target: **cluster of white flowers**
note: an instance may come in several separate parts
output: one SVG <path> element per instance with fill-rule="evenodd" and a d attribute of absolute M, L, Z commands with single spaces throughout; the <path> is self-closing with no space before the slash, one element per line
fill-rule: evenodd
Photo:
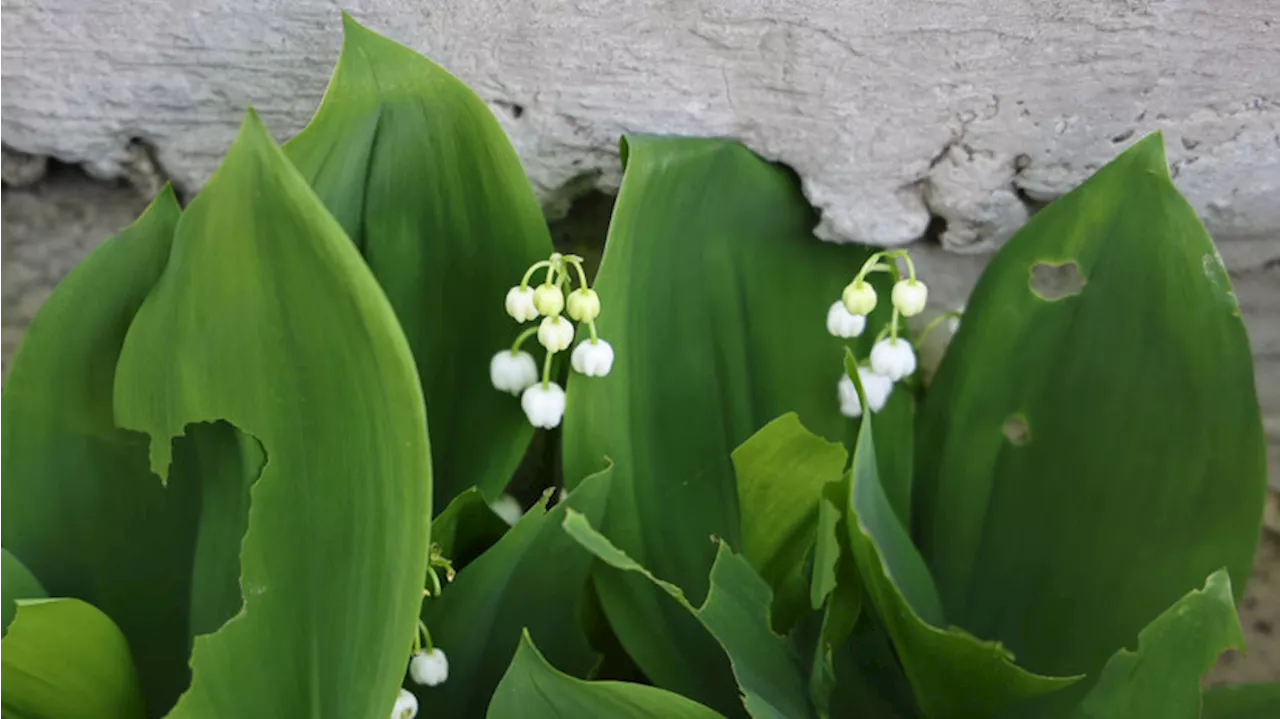
<path fill-rule="evenodd" d="M 888 272 L 898 275 L 897 258 L 902 258 L 907 266 L 908 278 L 896 280 L 891 293 L 893 311 L 891 319 L 873 345 L 867 365 L 858 367 L 858 376 L 871 411 L 879 411 L 884 407 L 895 383 L 913 374 L 918 366 L 912 342 L 899 336 L 903 318 L 914 317 L 924 311 L 928 296 L 927 286 L 916 279 L 914 266 L 906 250 L 874 253 L 866 262 L 854 279 L 844 288 L 841 298 L 830 306 L 827 316 L 827 329 L 832 335 L 843 338 L 859 337 L 867 327 L 867 317 L 878 305 L 878 294 L 866 277 L 875 272 Z M 863 409 L 855 385 L 849 376 L 842 374 L 837 387 L 837 395 L 842 413 L 850 417 L 861 417 Z"/>
<path fill-rule="evenodd" d="M 582 340 L 572 352 L 570 362 L 574 370 L 588 377 L 603 377 L 610 372 L 614 359 L 612 345 L 597 336 L 595 321 L 601 310 L 599 296 L 588 285 L 580 256 L 553 253 L 548 259 L 536 263 L 527 270 L 521 284 L 509 290 L 505 300 L 506 312 L 521 324 L 543 316 L 539 324 L 522 332 L 510 348 L 496 353 L 490 364 L 491 383 L 498 390 L 521 396 L 521 405 L 530 423 L 537 428 L 550 429 L 560 425 L 565 409 L 565 394 L 563 388 L 549 378 L 553 355 L 569 348 L 576 334 L 574 322 L 587 324 L 590 338 Z M 521 349 L 522 344 L 533 334 L 546 351 L 541 376 L 533 356 Z M 529 286 L 531 278 L 540 269 L 546 269 L 545 281 L 535 288 Z M 565 290 L 571 286 L 575 275 L 580 286 L 565 294 Z"/>
<path fill-rule="evenodd" d="M 444 651 L 437 647 L 432 646 L 430 634 L 423 622 L 419 621 L 414 638 L 414 650 L 409 662 L 408 672 L 411 679 L 417 684 L 428 687 L 434 687 L 446 682 L 449 674 L 449 663 Z M 419 706 L 417 696 L 401 687 L 394 704 L 390 717 L 394 719 L 413 719 L 418 714 Z M 427 589 L 426 594 L 431 597 L 431 590 Z M 436 554 L 433 546 L 433 557 Z"/>

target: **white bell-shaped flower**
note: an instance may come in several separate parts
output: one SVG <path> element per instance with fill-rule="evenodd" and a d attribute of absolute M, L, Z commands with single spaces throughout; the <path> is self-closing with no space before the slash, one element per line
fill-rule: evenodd
<path fill-rule="evenodd" d="M 912 317 L 917 315 L 925 309 L 928 294 L 926 284 L 913 279 L 903 279 L 894 285 L 891 296 L 894 307 L 905 317 Z"/>
<path fill-rule="evenodd" d="M 846 338 L 852 338 L 860 336 L 866 327 L 866 315 L 857 315 L 850 313 L 842 301 L 836 301 L 829 309 L 826 322 L 829 333 L 837 337 Z"/>
<path fill-rule="evenodd" d="M 522 323 L 536 318 L 538 314 L 534 301 L 535 292 L 532 288 L 516 286 L 511 288 L 506 295 L 505 304 L 506 312 L 515 320 Z"/>
<path fill-rule="evenodd" d="M 614 359 L 614 352 L 610 344 L 602 339 L 592 340 L 588 339 L 578 343 L 571 356 L 571 364 L 574 370 L 581 374 L 592 377 L 603 377 L 610 372 Z"/>
<path fill-rule="evenodd" d="M 893 389 L 893 381 L 881 375 L 876 374 L 866 367 L 858 367 L 859 380 L 862 384 L 871 412 L 878 412 L 883 409 Z M 838 394 L 842 414 L 851 418 L 856 418 L 862 416 L 862 407 L 858 397 L 854 383 L 847 375 L 842 375 L 838 385 Z"/>
<path fill-rule="evenodd" d="M 842 301 L 849 313 L 864 316 L 869 314 L 875 309 L 878 299 L 874 288 L 868 283 L 864 281 L 855 281 L 846 286 L 842 294 Z"/>
<path fill-rule="evenodd" d="M 510 526 L 517 524 L 523 516 L 524 511 L 517 499 L 509 494 L 505 493 L 489 503 L 489 506 L 494 513 Z"/>
<path fill-rule="evenodd" d="M 592 289 L 580 287 L 569 294 L 567 300 L 567 313 L 573 320 L 581 322 L 592 322 L 599 316 L 601 307 L 597 293 Z"/>
<path fill-rule="evenodd" d="M 402 688 L 398 694 L 390 716 L 393 719 L 413 719 L 418 714 L 418 702 L 414 694 Z"/>
<path fill-rule="evenodd" d="M 490 370 L 491 382 L 495 389 L 517 395 L 538 380 L 538 370 L 535 360 L 528 352 L 504 350 L 499 352 L 491 359 Z"/>
<path fill-rule="evenodd" d="M 544 317 L 539 327 L 537 334 L 539 343 L 550 352 L 559 352 L 564 350 L 572 343 L 574 336 L 573 324 L 559 315 Z"/>
<path fill-rule="evenodd" d="M 557 315 L 563 310 L 565 301 L 563 293 L 558 285 L 550 284 L 541 284 L 534 292 L 533 303 L 538 312 L 547 317 Z"/>
<path fill-rule="evenodd" d="M 914 373 L 917 366 L 916 356 L 910 342 L 902 338 L 886 338 L 876 343 L 873 347 L 870 354 L 870 364 L 872 371 L 893 381 L 897 381 Z"/>
<path fill-rule="evenodd" d="M 528 387 L 523 393 L 521 403 L 529 421 L 535 428 L 550 429 L 560 425 L 565 409 L 565 393 L 559 385 L 553 382 L 544 384 L 540 382 Z"/>
<path fill-rule="evenodd" d="M 444 652 L 437 647 L 432 649 L 415 653 L 410 662 L 409 671 L 411 677 L 417 684 L 433 687 L 445 682 L 448 678 L 449 666 L 447 658 Z"/>

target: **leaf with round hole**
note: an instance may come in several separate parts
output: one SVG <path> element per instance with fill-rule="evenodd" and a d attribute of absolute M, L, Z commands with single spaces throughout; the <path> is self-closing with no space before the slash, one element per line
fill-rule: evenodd
<path fill-rule="evenodd" d="M 982 277 L 922 407 L 916 455 L 915 531 L 935 577 L 947 618 L 978 636 L 1006 644 L 1025 666 L 1044 674 L 1094 673 L 1158 614 L 1220 567 L 1228 567 L 1237 598 L 1243 590 L 1257 541 L 1265 486 L 1264 445 L 1249 345 L 1227 274 L 1203 225 L 1170 180 L 1159 134 L 1139 141 L 1075 190 L 1040 212 L 1000 250 Z"/>

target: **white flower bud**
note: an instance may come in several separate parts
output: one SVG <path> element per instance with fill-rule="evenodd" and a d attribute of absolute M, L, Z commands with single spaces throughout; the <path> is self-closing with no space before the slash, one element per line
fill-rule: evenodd
<path fill-rule="evenodd" d="M 418 702 L 414 694 L 402 688 L 398 694 L 390 716 L 393 719 L 413 719 L 418 714 Z"/>
<path fill-rule="evenodd" d="M 541 284 L 534 292 L 533 303 L 538 312 L 547 317 L 558 315 L 564 309 L 564 295 L 558 285 L 550 284 Z"/>
<path fill-rule="evenodd" d="M 878 412 L 883 409 L 893 389 L 893 381 L 883 376 L 877 374 L 864 367 L 858 367 L 858 374 L 869 405 L 872 412 Z M 842 375 L 838 385 L 838 394 L 842 414 L 851 418 L 856 418 L 862 416 L 862 407 L 858 397 L 854 383 L 847 375 Z"/>
<path fill-rule="evenodd" d="M 861 335 L 865 329 L 866 323 L 866 315 L 856 315 L 849 312 L 842 301 L 836 301 L 829 309 L 827 317 L 827 328 L 829 333 L 837 337 L 848 338 L 853 338 Z"/>
<path fill-rule="evenodd" d="M 491 382 L 495 389 L 517 395 L 538 380 L 538 369 L 534 359 L 528 352 L 518 351 L 514 353 L 509 350 L 503 350 L 494 355 L 491 361 L 490 370 Z"/>
<path fill-rule="evenodd" d="M 411 677 L 417 684 L 433 687 L 447 681 L 449 668 L 447 657 L 443 651 L 438 648 L 434 648 L 428 651 L 416 653 L 410 661 L 409 672 Z"/>
<path fill-rule="evenodd" d="M 535 292 L 532 288 L 516 286 L 508 291 L 505 302 L 506 312 L 515 320 L 522 323 L 536 318 L 538 313 L 534 303 Z"/>
<path fill-rule="evenodd" d="M 873 287 L 865 281 L 855 281 L 846 286 L 842 294 L 842 301 L 849 314 L 865 316 L 871 313 L 877 305 L 877 295 Z"/>
<path fill-rule="evenodd" d="M 565 394 L 562 388 L 554 382 L 549 383 L 545 386 L 540 382 L 526 389 L 522 396 L 522 406 L 530 423 L 535 427 L 545 429 L 552 429 L 560 424 L 565 410 Z"/>
<path fill-rule="evenodd" d="M 913 317 L 923 311 L 927 302 L 927 288 L 925 284 L 915 280 L 908 279 L 897 282 L 893 287 L 891 296 L 893 304 L 903 317 Z"/>
<path fill-rule="evenodd" d="M 893 381 L 897 381 L 914 373 L 917 365 L 915 354 L 910 342 L 901 338 L 894 339 L 886 338 L 876 343 L 873 347 L 870 354 L 870 364 L 872 371 Z"/>
<path fill-rule="evenodd" d="M 591 322 L 599 316 L 601 307 L 597 293 L 593 290 L 581 287 L 569 294 L 567 301 L 567 313 L 573 320 L 581 322 Z"/>
<path fill-rule="evenodd" d="M 490 509 L 499 517 L 510 526 L 517 524 L 524 514 L 524 511 L 516 498 L 509 494 L 504 493 L 489 504 Z"/>
<path fill-rule="evenodd" d="M 614 352 L 610 344 L 604 340 L 598 339 L 594 342 L 588 339 L 579 343 L 571 355 L 571 364 L 574 370 L 581 374 L 591 377 L 604 377 L 610 372 L 614 359 Z"/>
<path fill-rule="evenodd" d="M 550 352 L 554 353 L 564 350 L 572 343 L 574 336 L 574 330 L 572 323 L 558 315 L 544 317 L 539 327 L 537 335 L 540 344 Z"/>

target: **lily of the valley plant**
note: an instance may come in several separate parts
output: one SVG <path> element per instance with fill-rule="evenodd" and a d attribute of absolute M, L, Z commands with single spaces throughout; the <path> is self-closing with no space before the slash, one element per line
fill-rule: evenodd
<path fill-rule="evenodd" d="M 998 251 L 960 314 L 934 306 L 906 251 L 824 243 L 812 236 L 817 219 L 792 174 L 730 140 L 633 135 L 621 139 L 622 182 L 599 264 L 555 248 L 516 155 L 486 104 L 438 65 L 346 19 L 344 52 L 313 122 L 281 147 L 251 110 L 217 172 L 184 209 L 167 188 L 135 223 L 97 249 L 50 296 L 15 356 L 3 395 L 3 715 L 52 719 L 172 717 L 426 717 L 1087 718 L 1276 716 L 1273 684 L 1201 690 L 1217 655 L 1243 644 L 1235 610 L 1249 575 L 1264 500 L 1264 445 L 1248 344 L 1231 286 L 1205 229 L 1169 180 L 1160 135 L 1147 136 L 1037 215 Z M 947 326 L 954 332 L 936 369 L 919 352 L 924 336 Z"/>

